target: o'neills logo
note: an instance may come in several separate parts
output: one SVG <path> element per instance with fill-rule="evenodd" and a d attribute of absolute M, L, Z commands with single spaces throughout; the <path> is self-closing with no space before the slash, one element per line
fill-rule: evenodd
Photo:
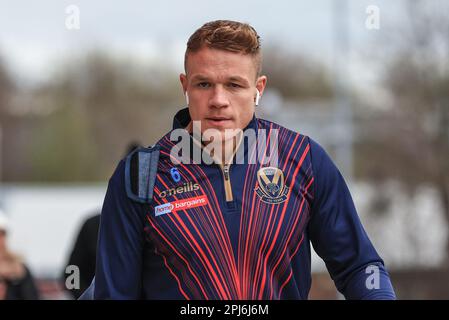
<path fill-rule="evenodd" d="M 159 195 L 160 198 L 164 198 L 168 196 L 172 196 L 177 194 L 181 194 L 181 193 L 199 190 L 200 187 L 199 184 L 191 182 L 187 182 L 189 183 L 186 183 L 182 186 L 162 191 Z"/>
<path fill-rule="evenodd" d="M 171 212 L 175 212 L 179 210 L 184 210 L 191 209 L 196 207 L 203 206 L 208 204 L 208 200 L 206 195 L 201 196 L 185 199 L 163 204 L 155 207 L 155 216 L 158 216 L 166 214 Z"/>

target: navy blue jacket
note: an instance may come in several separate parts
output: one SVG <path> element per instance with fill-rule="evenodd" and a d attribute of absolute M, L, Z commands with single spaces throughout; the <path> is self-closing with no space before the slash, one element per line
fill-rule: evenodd
<path fill-rule="evenodd" d="M 252 145 L 241 143 L 246 164 L 233 164 L 226 168 L 215 164 L 174 164 L 170 153 L 176 142 L 170 140 L 170 132 L 157 142 L 156 146 L 160 151 L 158 170 L 151 203 L 139 203 L 129 198 L 125 190 L 125 162 L 121 161 L 110 180 L 102 211 L 99 237 L 94 295 L 94 299 L 307 299 L 311 285 L 311 244 L 324 261 L 337 288 L 348 299 L 394 299 L 395 295 L 386 269 L 361 224 L 348 188 L 341 174 L 323 148 L 308 137 L 282 127 L 274 123 L 254 117 L 245 130 L 254 129 L 258 136 L 265 135 L 267 147 L 272 133 L 278 132 L 278 160 L 276 166 L 252 161 L 258 152 Z M 173 129 L 184 127 L 190 120 L 187 109 L 183 109 L 175 116 Z"/>

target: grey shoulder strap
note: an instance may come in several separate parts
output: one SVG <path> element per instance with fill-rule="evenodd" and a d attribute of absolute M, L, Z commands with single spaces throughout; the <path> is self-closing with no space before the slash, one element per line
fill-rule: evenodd
<path fill-rule="evenodd" d="M 153 194 L 153 190 L 156 178 L 159 158 L 159 146 L 153 146 L 148 148 L 141 147 L 136 149 L 127 156 L 125 167 L 125 179 L 127 196 L 131 199 L 140 203 L 149 204 L 152 202 Z"/>

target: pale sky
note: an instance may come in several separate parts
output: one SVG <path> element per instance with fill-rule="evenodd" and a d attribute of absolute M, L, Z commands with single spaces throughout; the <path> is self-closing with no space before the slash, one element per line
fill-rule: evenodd
<path fill-rule="evenodd" d="M 278 44 L 309 55 L 329 66 L 333 66 L 335 49 L 334 34 L 334 11 L 335 1 L 329 0 L 303 1 L 268 1 L 264 0 L 252 1 L 233 0 L 223 1 L 183 1 L 179 0 L 157 1 L 132 0 L 128 1 L 49 0 L 35 1 L 26 1 L 22 0 L 10 1 L 0 0 L 0 54 L 6 61 L 9 68 L 22 78 L 42 79 L 51 74 L 57 63 L 69 55 L 82 53 L 93 47 L 106 50 L 115 55 L 131 55 L 141 60 L 161 59 L 181 70 L 185 44 L 190 34 L 205 22 L 217 19 L 229 19 L 247 22 L 254 26 L 262 38 L 262 45 Z M 393 20 L 399 15 L 399 1 L 375 0 L 348 0 L 348 26 L 351 47 L 350 54 L 354 55 L 350 68 L 357 70 L 364 67 L 356 56 L 358 52 L 372 46 L 384 34 L 389 32 L 386 21 Z M 367 15 L 366 10 L 369 5 L 376 5 L 380 11 L 380 30 L 368 30 L 365 26 Z M 70 5 L 76 5 L 80 12 L 80 30 L 67 30 L 65 23 L 68 15 L 65 8 Z"/>

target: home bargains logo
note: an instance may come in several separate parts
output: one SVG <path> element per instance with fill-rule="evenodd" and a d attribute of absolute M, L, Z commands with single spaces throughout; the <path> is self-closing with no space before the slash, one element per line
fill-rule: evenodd
<path fill-rule="evenodd" d="M 206 195 L 202 195 L 197 197 L 189 198 L 176 201 L 163 204 L 155 207 L 155 216 L 158 216 L 173 212 L 175 212 L 179 210 L 184 210 L 191 209 L 196 207 L 203 206 L 208 204 L 208 200 Z"/>

